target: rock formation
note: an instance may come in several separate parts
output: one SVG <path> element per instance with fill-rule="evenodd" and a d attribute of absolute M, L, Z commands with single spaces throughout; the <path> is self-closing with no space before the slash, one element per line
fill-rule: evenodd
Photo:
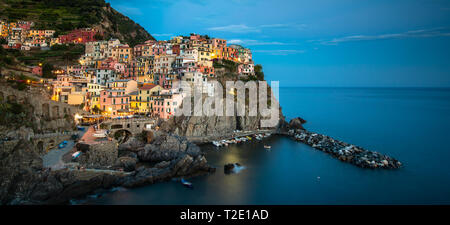
<path fill-rule="evenodd" d="M 288 135 L 293 137 L 296 140 L 304 143 L 314 148 L 329 154 L 337 158 L 342 161 L 350 163 L 359 167 L 366 168 L 375 168 L 394 169 L 399 168 L 403 165 L 399 161 L 389 156 L 380 153 L 367 150 L 360 147 L 343 142 L 324 135 L 319 134 L 312 132 L 307 131 L 303 129 L 292 129 L 288 131 Z"/>

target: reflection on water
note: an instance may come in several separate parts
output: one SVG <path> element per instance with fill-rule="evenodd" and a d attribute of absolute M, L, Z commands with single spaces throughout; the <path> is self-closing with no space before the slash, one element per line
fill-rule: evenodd
<path fill-rule="evenodd" d="M 130 189 L 108 193 L 97 199 L 88 199 L 88 204 L 450 204 L 450 165 L 446 161 L 450 156 L 450 149 L 447 142 L 450 138 L 450 134 L 447 130 L 450 125 L 450 91 L 446 89 L 373 89 L 281 88 L 280 93 L 280 101 L 285 115 L 289 118 L 300 116 L 307 120 L 306 128 L 398 158 L 406 166 L 399 170 L 378 170 L 362 169 L 335 159 L 328 155 L 285 137 L 273 136 L 261 142 L 253 141 L 218 149 L 213 146 L 203 146 L 208 162 L 217 168 L 216 173 L 191 179 L 194 189 L 187 189 L 178 182 L 171 181 L 134 189 Z M 224 164 L 238 162 L 246 168 L 236 174 L 225 175 L 223 169 Z M 272 145 L 271 152 L 264 149 L 263 145 Z"/>

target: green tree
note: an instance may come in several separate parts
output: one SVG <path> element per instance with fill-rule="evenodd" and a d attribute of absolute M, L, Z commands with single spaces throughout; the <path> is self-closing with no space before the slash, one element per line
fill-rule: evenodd
<path fill-rule="evenodd" d="M 262 65 L 258 64 L 256 65 L 255 65 L 254 69 L 256 78 L 259 80 L 264 80 L 264 72 L 262 70 Z"/>
<path fill-rule="evenodd" d="M 48 63 L 44 63 L 42 67 L 42 76 L 45 78 L 54 78 L 54 75 L 52 71 L 54 70 L 54 66 L 52 64 Z"/>
<path fill-rule="evenodd" d="M 103 36 L 99 33 L 96 33 L 94 37 L 96 40 L 103 40 Z"/>

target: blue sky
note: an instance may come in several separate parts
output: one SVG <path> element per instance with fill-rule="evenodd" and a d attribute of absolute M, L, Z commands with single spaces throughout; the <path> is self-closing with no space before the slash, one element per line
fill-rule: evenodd
<path fill-rule="evenodd" d="M 207 34 L 212 37 L 226 38 L 229 42 L 240 44 L 253 50 L 255 63 L 262 64 L 267 79 L 280 81 L 280 86 L 288 86 L 391 87 L 450 87 L 450 0 L 357 0 L 229 0 L 225 1 L 205 0 L 106 0 L 116 9 L 141 25 L 158 40 L 166 40 L 175 35 L 192 33 Z"/>

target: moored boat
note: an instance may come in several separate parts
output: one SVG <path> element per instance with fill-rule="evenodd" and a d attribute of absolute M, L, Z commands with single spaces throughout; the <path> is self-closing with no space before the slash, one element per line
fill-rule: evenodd
<path fill-rule="evenodd" d="M 182 178 L 181 181 L 181 182 L 185 187 L 192 188 L 193 187 L 192 183 L 187 181 Z"/>

